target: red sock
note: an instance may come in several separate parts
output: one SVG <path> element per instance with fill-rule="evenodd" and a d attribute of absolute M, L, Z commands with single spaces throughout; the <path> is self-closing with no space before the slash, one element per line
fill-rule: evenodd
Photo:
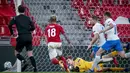
<path fill-rule="evenodd" d="M 65 63 L 67 63 L 66 60 L 67 59 L 63 56 L 61 56 L 60 59 L 61 60 Z"/>
<path fill-rule="evenodd" d="M 68 69 L 67 65 L 66 58 L 62 56 L 61 55 L 60 60 L 64 61 L 63 62 L 63 64 L 66 71 L 67 71 L 67 67 Z"/>
<path fill-rule="evenodd" d="M 50 61 L 54 64 L 59 64 L 59 60 L 56 58 L 54 58 Z"/>
<path fill-rule="evenodd" d="M 66 63 L 63 63 L 65 70 L 67 71 L 68 68 Z"/>
<path fill-rule="evenodd" d="M 113 63 L 117 66 L 118 66 L 118 62 L 116 58 L 114 56 L 113 59 Z"/>

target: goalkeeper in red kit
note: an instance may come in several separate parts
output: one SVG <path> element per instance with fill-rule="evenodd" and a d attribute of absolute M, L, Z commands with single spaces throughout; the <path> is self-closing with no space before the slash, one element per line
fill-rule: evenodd
<path fill-rule="evenodd" d="M 60 37 L 61 34 L 63 34 L 65 38 L 68 42 L 70 44 L 71 44 L 69 40 L 66 35 L 62 26 L 56 23 L 57 19 L 56 16 L 51 16 L 49 22 L 50 20 L 50 22 L 45 29 L 44 34 L 45 32 L 45 38 L 47 43 L 49 54 L 50 59 L 53 64 L 57 65 L 58 63 L 63 69 L 64 67 L 65 71 L 67 71 L 69 73 L 70 72 L 67 66 L 67 64 L 66 60 L 64 56 L 62 56 L 62 48 L 61 50 L 62 43 Z"/>

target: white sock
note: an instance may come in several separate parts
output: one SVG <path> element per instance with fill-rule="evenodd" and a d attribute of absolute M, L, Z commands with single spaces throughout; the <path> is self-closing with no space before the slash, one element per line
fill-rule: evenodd
<path fill-rule="evenodd" d="M 108 62 L 113 60 L 113 58 L 102 58 L 101 60 L 104 62 Z"/>
<path fill-rule="evenodd" d="M 94 60 L 94 62 L 92 66 L 91 70 L 94 70 L 95 67 L 97 67 L 97 65 L 100 61 L 100 56 L 96 56 Z"/>
<path fill-rule="evenodd" d="M 130 52 L 129 52 L 125 54 L 125 57 L 128 58 L 130 57 Z"/>
<path fill-rule="evenodd" d="M 98 64 L 96 68 L 98 69 L 96 70 L 100 70 L 100 66 Z"/>

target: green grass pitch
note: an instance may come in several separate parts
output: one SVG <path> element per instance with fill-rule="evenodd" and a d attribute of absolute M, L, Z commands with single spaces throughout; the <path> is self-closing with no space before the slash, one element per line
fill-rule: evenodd
<path fill-rule="evenodd" d="M 17 72 L 20 73 L 68 73 L 66 72 Z M 130 73 L 130 72 L 92 72 L 95 73 Z M 0 72 L 1 73 L 18 73 L 16 72 Z M 81 73 L 79 72 L 69 72 L 72 73 Z M 90 72 L 81 72 L 84 73 L 92 73 Z"/>

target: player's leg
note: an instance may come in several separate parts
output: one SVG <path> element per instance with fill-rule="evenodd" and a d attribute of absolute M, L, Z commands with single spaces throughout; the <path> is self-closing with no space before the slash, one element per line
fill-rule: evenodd
<path fill-rule="evenodd" d="M 57 57 L 57 54 L 53 54 L 51 54 L 55 52 L 56 53 L 55 50 L 55 48 L 52 53 L 49 53 L 50 59 L 52 63 L 52 64 L 56 64 L 54 65 L 59 64 L 59 60 L 55 57 Z"/>
<path fill-rule="evenodd" d="M 102 72 L 103 70 L 103 65 L 105 64 L 101 63 L 99 64 L 98 64 L 96 68 L 93 70 L 96 72 Z"/>
<path fill-rule="evenodd" d="M 34 72 L 37 72 L 36 62 L 33 55 L 32 46 L 32 40 L 28 41 L 27 40 L 25 47 L 26 45 L 27 54 L 30 60 L 32 65 L 34 68 Z"/>
<path fill-rule="evenodd" d="M 103 58 L 109 58 L 114 57 L 118 55 L 118 51 L 114 51 L 108 54 L 103 56 Z M 129 50 L 129 42 L 126 47 L 127 48 L 124 48 L 125 51 Z"/>
<path fill-rule="evenodd" d="M 56 49 L 49 47 L 48 46 L 49 56 L 52 64 L 56 65 L 60 65 L 63 69 L 63 61 L 61 61 L 55 57 L 57 57 L 57 54 Z"/>
<path fill-rule="evenodd" d="M 117 62 L 114 56 L 118 55 L 118 52 L 116 51 L 113 52 L 106 55 L 103 55 L 101 60 L 100 58 L 100 62 L 107 62 L 114 61 L 114 65 L 115 63 L 117 66 Z M 93 50 L 94 53 L 95 55 L 98 50 L 98 47 L 97 47 L 93 48 Z"/>
<path fill-rule="evenodd" d="M 93 49 L 92 53 L 93 51 L 94 54 L 94 58 L 96 55 L 96 54 L 100 47 L 94 46 Z"/>
<path fill-rule="evenodd" d="M 15 55 L 21 62 L 25 63 L 26 62 L 23 56 L 21 55 L 20 54 L 20 53 L 24 47 L 24 45 L 20 38 L 18 37 L 16 41 L 17 41 L 16 47 L 15 50 Z"/>
<path fill-rule="evenodd" d="M 119 63 L 118 62 L 116 58 L 117 57 L 112 57 L 110 58 L 102 58 L 100 63 L 104 62 L 102 63 L 113 61 L 113 63 L 116 65 L 114 66 L 118 66 Z"/>
<path fill-rule="evenodd" d="M 113 58 L 111 57 L 104 58 L 103 55 L 101 59 L 100 58 L 100 63 L 105 62 L 109 62 L 113 60 Z M 93 49 L 94 55 L 95 57 L 96 53 L 100 47 L 95 46 Z M 98 64 L 96 68 L 99 70 L 99 67 Z"/>
<path fill-rule="evenodd" d="M 118 63 L 118 62 L 115 56 L 119 55 L 118 54 L 118 52 L 116 51 L 114 51 L 106 55 L 103 55 L 102 58 L 102 62 L 106 62 L 113 61 L 113 62 L 117 67 Z"/>
<path fill-rule="evenodd" d="M 27 63 L 26 65 L 26 60 L 25 59 L 20 53 L 24 47 L 24 43 L 25 44 L 22 39 L 18 37 L 17 40 L 17 42 L 15 50 L 15 55 L 23 64 L 24 62 L 24 65 L 21 70 L 24 71 L 28 65 Z"/>
<path fill-rule="evenodd" d="M 118 51 L 114 51 L 108 54 L 103 56 L 103 58 L 109 58 L 114 57 L 118 55 Z M 130 48 L 130 43 L 128 43 L 124 49 L 126 51 L 128 51 Z M 118 47 L 119 47 L 119 46 L 118 45 Z"/>
<path fill-rule="evenodd" d="M 101 54 L 105 51 L 101 48 L 97 51 L 94 61 L 94 62 L 91 69 L 93 71 L 95 67 L 97 67 L 98 64 L 101 60 L 101 56 L 100 58 Z"/>
<path fill-rule="evenodd" d="M 99 60 L 102 62 L 106 62 L 111 61 L 114 59 L 111 57 L 104 58 L 104 56 L 101 56 L 103 57 Z M 95 46 L 93 49 L 94 54 L 96 57 L 96 53 L 100 47 Z"/>
<path fill-rule="evenodd" d="M 57 47 L 56 51 L 58 56 L 59 56 L 59 61 L 62 61 L 62 65 L 61 63 L 58 63 L 62 66 L 63 64 L 63 68 L 68 72 L 70 72 L 67 66 L 66 58 L 62 55 L 62 48 L 61 47 L 62 43 L 56 43 L 56 47 Z"/>
<path fill-rule="evenodd" d="M 116 51 L 114 51 L 106 55 L 103 55 L 103 58 L 109 58 L 114 57 L 118 55 L 118 52 Z"/>
<path fill-rule="evenodd" d="M 118 63 L 116 60 L 116 58 L 111 56 L 111 52 L 110 54 L 102 56 L 102 59 L 101 57 L 100 62 L 107 62 L 114 61 L 114 64 L 117 65 Z M 96 53 L 100 47 L 95 46 L 93 49 L 94 55 L 96 55 Z M 112 56 L 113 55 L 116 53 L 118 56 L 118 53 L 117 52 L 112 52 Z"/>
<path fill-rule="evenodd" d="M 96 54 L 100 47 L 95 46 L 94 45 L 93 50 L 91 54 L 91 57 L 93 55 L 95 59 Z M 98 71 L 101 70 L 99 65 L 96 66 L 96 67 Z M 100 63 L 102 60 L 101 58 Z"/>
<path fill-rule="evenodd" d="M 51 42 L 49 43 L 48 44 L 49 56 L 51 60 L 52 63 L 55 64 L 61 64 L 61 60 L 60 62 L 56 57 L 59 55 L 62 55 L 62 51 L 60 49 L 57 53 L 57 48 L 61 47 L 61 43 Z"/>
<path fill-rule="evenodd" d="M 66 63 L 66 59 L 63 55 L 62 57 L 62 51 L 61 47 L 59 47 L 56 49 L 57 55 L 59 60 L 61 60 L 65 63 Z"/>
<path fill-rule="evenodd" d="M 54 50 L 55 45 L 54 47 L 54 43 L 50 43 L 52 42 L 48 43 L 48 47 L 49 55 L 51 62 L 51 63 L 57 65 L 55 64 L 59 64 L 59 60 L 55 57 L 57 57 L 57 53 L 55 48 Z"/>
<path fill-rule="evenodd" d="M 103 58 L 102 56 L 101 62 L 109 62 L 113 60 L 113 58 Z"/>
<path fill-rule="evenodd" d="M 123 51 L 119 51 L 118 54 L 123 58 L 129 58 L 130 56 L 130 52 L 126 53 Z"/>
<path fill-rule="evenodd" d="M 111 41 L 107 41 L 96 53 L 96 54 L 93 65 L 92 66 L 91 70 L 93 71 L 94 69 L 101 60 L 101 54 L 106 50 L 110 50 L 111 46 L 112 46 L 112 42 Z"/>
<path fill-rule="evenodd" d="M 126 53 L 125 52 L 122 47 L 121 44 L 120 40 L 115 41 L 116 44 L 115 49 L 117 50 L 119 55 L 123 58 L 129 58 L 130 56 L 130 52 Z"/>
<path fill-rule="evenodd" d="M 56 51 L 59 57 L 59 60 L 63 61 L 63 65 L 65 70 L 68 72 L 70 72 L 67 66 L 67 62 L 65 57 L 63 56 L 62 55 L 62 51 L 61 47 L 60 47 L 56 49 Z"/>

